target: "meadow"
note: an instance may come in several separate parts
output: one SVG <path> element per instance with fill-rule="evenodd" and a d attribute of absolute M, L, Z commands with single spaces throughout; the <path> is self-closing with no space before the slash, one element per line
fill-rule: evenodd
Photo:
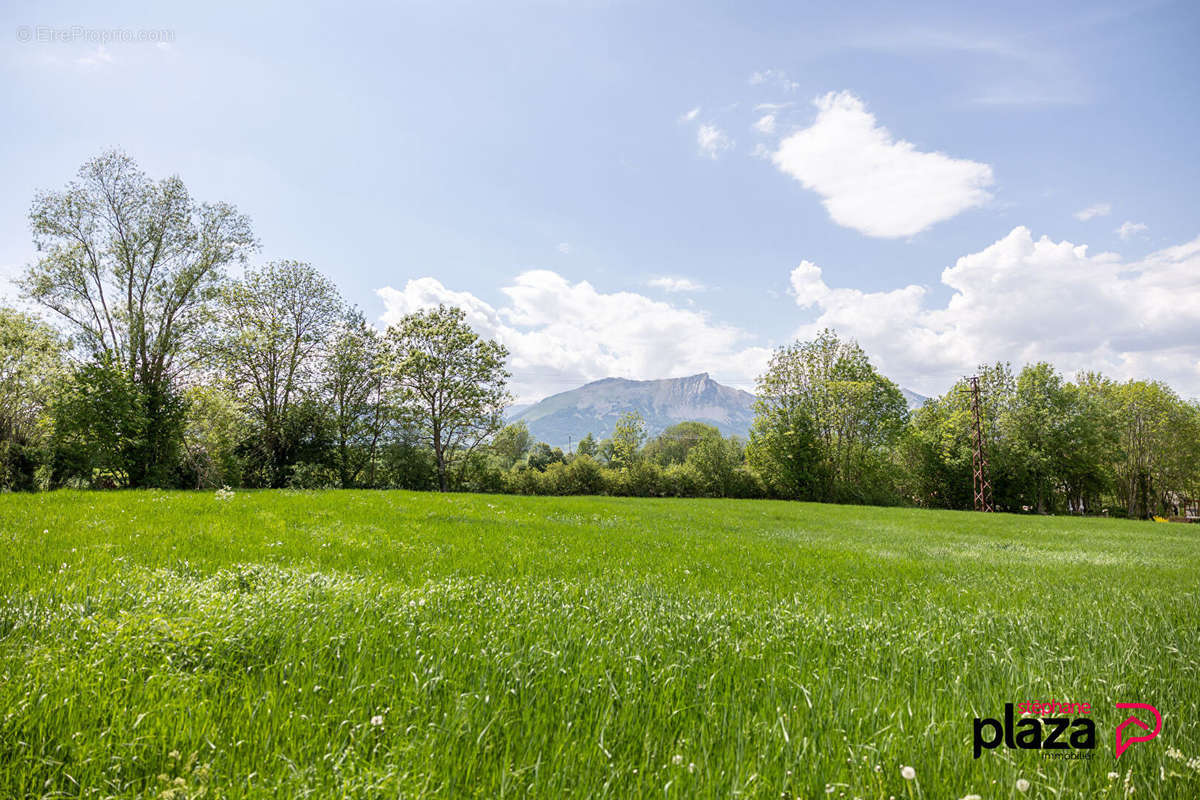
<path fill-rule="evenodd" d="M 1200 787 L 1200 526 L 754 501 L 502 496 L 369 491 L 193 493 L 149 491 L 0 495 L 0 798 L 586 797 L 953 798 L 1198 797 Z M 1092 703 L 1098 740 L 1091 760 L 1047 760 L 1036 750 L 996 748 L 972 758 L 973 718 L 1002 716 L 1004 704 L 1053 700 Z M 1121 701 L 1150 702 L 1163 714 L 1162 734 L 1113 760 L 1113 734 Z"/>

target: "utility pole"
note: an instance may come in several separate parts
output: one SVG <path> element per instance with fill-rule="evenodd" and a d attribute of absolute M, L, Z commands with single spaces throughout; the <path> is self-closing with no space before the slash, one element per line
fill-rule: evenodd
<path fill-rule="evenodd" d="M 991 486 L 987 476 L 987 465 L 980 398 L 979 377 L 973 375 L 970 379 L 970 391 L 973 422 L 973 490 L 975 511 L 994 512 L 991 498 Z"/>

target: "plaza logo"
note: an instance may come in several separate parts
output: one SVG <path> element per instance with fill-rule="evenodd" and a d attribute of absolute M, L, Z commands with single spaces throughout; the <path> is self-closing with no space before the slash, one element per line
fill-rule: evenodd
<path fill-rule="evenodd" d="M 1155 722 L 1152 732 L 1148 725 L 1136 716 L 1131 715 L 1118 725 L 1115 734 L 1115 752 L 1118 759 L 1132 743 L 1148 741 L 1158 736 L 1162 726 L 1161 716 L 1155 707 L 1147 704 L 1137 703 L 1116 703 L 1116 709 L 1142 709 L 1152 712 Z M 1122 732 L 1133 724 L 1148 732 L 1144 735 L 1135 735 L 1122 738 Z"/>
<path fill-rule="evenodd" d="M 1091 716 L 1093 709 L 1090 703 L 1067 703 L 1052 700 L 1042 703 L 1005 703 L 1003 719 L 975 718 L 973 725 L 973 758 L 980 758 L 984 750 L 995 749 L 1002 744 L 1007 748 L 1047 751 L 1046 757 L 1072 758 L 1091 758 L 1091 752 L 1096 746 L 1096 725 Z M 1154 720 L 1153 728 L 1139 717 L 1131 715 L 1118 725 L 1115 732 L 1115 754 L 1118 759 L 1131 744 L 1148 741 L 1157 737 L 1162 727 L 1161 716 L 1155 707 L 1141 703 L 1116 703 L 1116 709 L 1138 709 L 1150 712 Z M 1143 733 L 1127 732 L 1131 727 L 1140 728 Z"/>

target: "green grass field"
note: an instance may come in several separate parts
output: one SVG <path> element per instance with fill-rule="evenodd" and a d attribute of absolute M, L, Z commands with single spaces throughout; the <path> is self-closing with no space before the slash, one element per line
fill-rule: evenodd
<path fill-rule="evenodd" d="M 1200 738 L 1200 526 L 745 501 L 511 497 L 393 492 L 263 493 L 62 493 L 0 497 L 0 797 L 722 797 L 811 798 L 1114 797 L 1200 797 Z M 1050 700 L 1093 703 L 1098 742 L 1091 761 L 1049 761 L 1036 750 L 994 749 L 973 760 L 972 718 L 1002 716 L 1003 704 Z M 1116 701 L 1150 702 L 1163 713 L 1163 733 L 1113 759 Z"/>

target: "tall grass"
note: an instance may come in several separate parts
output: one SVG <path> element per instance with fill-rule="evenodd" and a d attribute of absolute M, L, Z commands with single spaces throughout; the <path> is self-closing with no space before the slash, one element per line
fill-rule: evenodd
<path fill-rule="evenodd" d="M 0 798 L 12 797 L 893 797 L 1118 797 L 1200 797 L 1200 701 L 1200 526 L 745 501 L 559 498 L 371 492 L 199 494 L 193 493 L 57 493 L 0 497 Z M 1099 742 L 1090 761 L 1047 761 L 1036 751 L 996 749 L 972 759 L 972 719 L 1002 714 L 1004 704 L 1052 699 L 1093 704 Z M 1113 760 L 1112 737 L 1120 701 L 1152 702 L 1164 715 L 1163 734 Z"/>

